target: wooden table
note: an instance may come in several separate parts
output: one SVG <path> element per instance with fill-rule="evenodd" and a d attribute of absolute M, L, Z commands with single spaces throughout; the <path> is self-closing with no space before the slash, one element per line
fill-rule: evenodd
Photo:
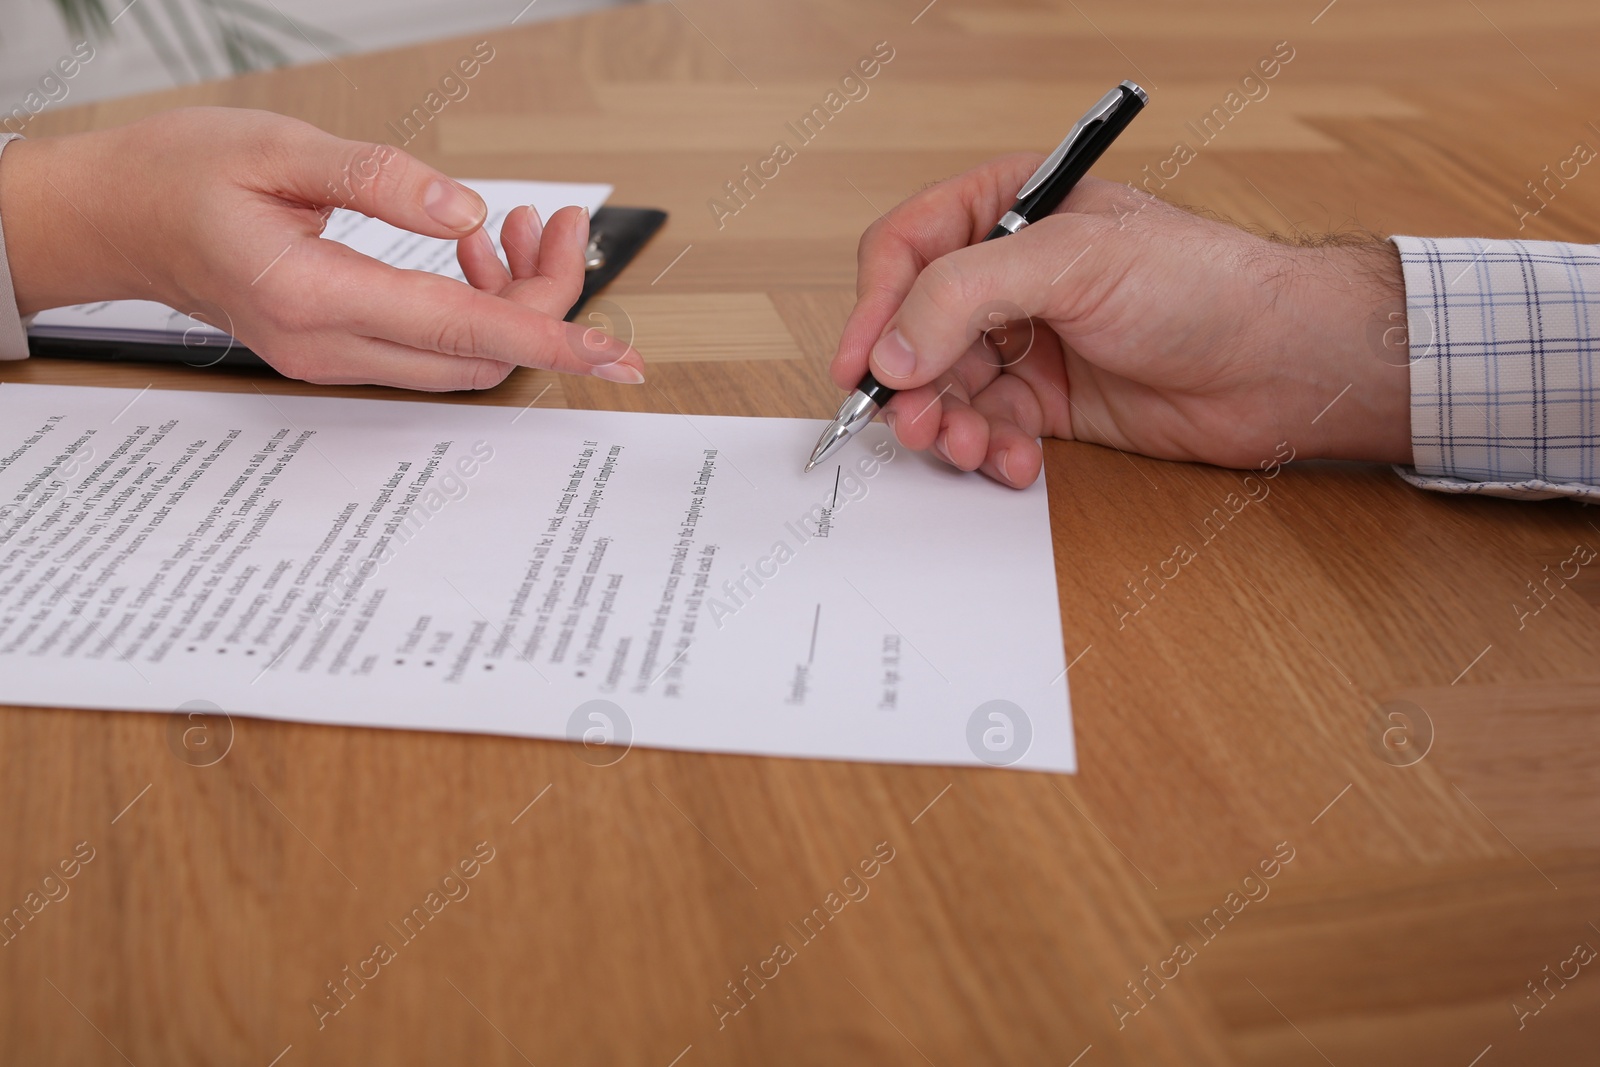
<path fill-rule="evenodd" d="M 1240 482 L 1240 474 L 1056 442 L 1046 447 L 1056 562 L 1082 772 L 1074 777 L 636 751 L 607 769 L 585 765 L 568 744 L 240 721 L 225 759 L 197 768 L 173 756 L 167 716 L 15 708 L 0 712 L 0 906 L 11 908 L 83 840 L 95 857 L 0 956 L 0 1048 L 7 1063 L 592 1063 L 694 1067 L 712 1063 L 1531 1064 L 1594 1062 L 1600 1019 L 1600 965 L 1531 993 L 1585 944 L 1600 948 L 1600 579 L 1588 568 L 1533 615 L 1528 586 L 1600 534 L 1591 509 L 1422 494 L 1377 467 L 1296 462 L 1129 618 L 1130 593 Z M 1133 181 L 1284 40 L 1295 56 L 1163 192 L 1257 227 L 1515 236 L 1526 184 L 1600 137 L 1593 0 L 1456 0 L 1114 4 L 1100 0 L 1023 3 L 679 0 L 44 115 L 35 134 L 111 124 L 184 102 L 273 107 L 350 137 L 380 140 L 475 42 L 489 39 L 496 59 L 409 147 L 455 174 L 613 181 L 617 203 L 666 207 L 673 220 L 613 290 L 653 368 L 642 390 L 522 371 L 498 390 L 459 401 L 548 406 L 823 417 L 837 399 L 822 371 L 852 300 L 856 236 L 880 212 L 928 182 L 1002 151 L 1048 147 L 1069 118 L 1123 76 L 1144 80 L 1154 102 L 1098 171 Z M 482 840 L 495 850 L 470 891 L 319 1027 L 314 1001 Z M 882 40 L 894 51 L 869 88 L 721 225 L 708 203 L 732 181 Z M 4 380 L 391 396 L 242 376 L 35 361 L 0 370 Z M 1600 241 L 1600 172 L 1583 171 L 1528 223 L 1524 237 Z M 882 841 L 895 857 L 813 943 L 792 931 Z M 783 938 L 804 947 L 734 1015 L 715 1011 Z"/>

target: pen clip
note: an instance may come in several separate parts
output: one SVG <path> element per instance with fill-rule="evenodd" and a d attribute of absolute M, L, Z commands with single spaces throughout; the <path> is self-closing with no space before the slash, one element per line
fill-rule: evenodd
<path fill-rule="evenodd" d="M 1107 93 L 1078 121 L 1057 148 L 1050 154 L 1016 194 L 1016 200 L 1021 201 L 1033 193 L 1055 170 L 1090 127 L 1102 121 L 1124 98 L 1122 87 L 1118 86 Z"/>

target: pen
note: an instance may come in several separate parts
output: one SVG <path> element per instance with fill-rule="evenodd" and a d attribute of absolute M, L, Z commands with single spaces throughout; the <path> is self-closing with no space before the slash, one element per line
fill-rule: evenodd
<path fill-rule="evenodd" d="M 1021 187 L 1012 206 L 985 237 L 986 241 L 1012 234 L 1051 213 L 1146 104 L 1148 96 L 1140 86 L 1125 80 L 1099 100 L 1074 126 L 1067 136 Z M 897 392 L 879 383 L 869 369 L 820 437 L 805 469 L 809 471 L 838 450 L 869 423 Z"/>

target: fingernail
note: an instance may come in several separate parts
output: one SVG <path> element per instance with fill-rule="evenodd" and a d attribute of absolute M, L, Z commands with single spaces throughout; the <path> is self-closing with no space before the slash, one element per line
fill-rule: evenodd
<path fill-rule="evenodd" d="M 897 327 L 878 342 L 872 353 L 872 359 L 877 368 L 890 378 L 903 379 L 909 376 L 915 371 L 917 363 L 916 354 L 906 342 Z"/>
<path fill-rule="evenodd" d="M 886 410 L 883 415 L 885 423 L 892 432 L 895 430 L 896 416 L 894 411 Z"/>
<path fill-rule="evenodd" d="M 594 367 L 591 371 L 592 375 L 615 383 L 635 385 L 642 384 L 645 380 L 643 373 L 635 367 L 621 363 L 611 363 Z"/>
<path fill-rule="evenodd" d="M 468 232 L 481 224 L 486 216 L 486 208 L 481 199 L 455 182 L 445 179 L 438 179 L 431 184 L 426 193 L 423 204 L 425 211 L 433 220 L 446 227 L 459 232 Z"/>
<path fill-rule="evenodd" d="M 1010 454 L 1010 450 L 1001 450 L 996 457 L 996 465 L 1004 478 L 1009 482 L 1014 484 L 1016 480 L 1009 470 L 1008 465 Z"/>
<path fill-rule="evenodd" d="M 941 432 L 934 442 L 934 448 L 942 458 L 953 465 L 956 465 L 947 448 L 947 432 Z"/>
<path fill-rule="evenodd" d="M 530 235 L 536 239 L 542 234 L 543 223 L 536 206 L 529 204 L 527 208 L 526 223 Z"/>

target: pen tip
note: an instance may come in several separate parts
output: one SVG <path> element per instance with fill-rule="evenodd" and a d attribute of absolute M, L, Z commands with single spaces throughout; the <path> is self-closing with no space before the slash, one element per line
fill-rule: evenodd
<path fill-rule="evenodd" d="M 812 461 L 808 461 L 805 467 L 804 471 L 807 472 L 811 471 L 815 465 L 815 460 Z"/>

